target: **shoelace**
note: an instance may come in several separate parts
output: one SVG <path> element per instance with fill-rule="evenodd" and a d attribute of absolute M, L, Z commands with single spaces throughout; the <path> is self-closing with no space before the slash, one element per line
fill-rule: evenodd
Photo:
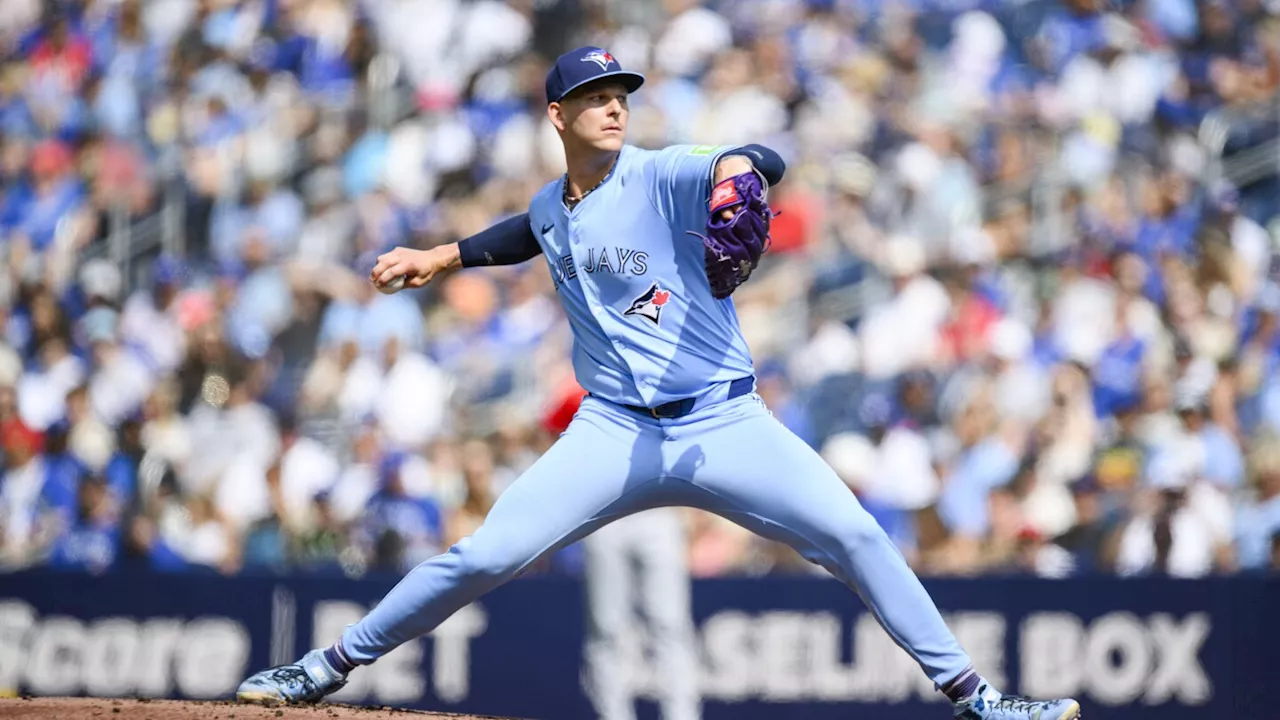
<path fill-rule="evenodd" d="M 993 703 L 992 707 L 999 710 L 1020 711 L 1028 711 L 1036 708 L 1041 704 L 1024 696 L 1012 695 L 1003 695 L 999 700 Z"/>
<path fill-rule="evenodd" d="M 311 679 L 302 668 L 286 666 L 278 669 L 273 672 L 271 676 L 272 680 L 286 685 L 291 688 L 300 687 L 305 690 L 309 690 L 308 685 L 311 684 Z"/>

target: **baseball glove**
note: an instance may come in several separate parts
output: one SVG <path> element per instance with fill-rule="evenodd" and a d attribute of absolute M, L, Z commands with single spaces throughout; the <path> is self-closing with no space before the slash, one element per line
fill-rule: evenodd
<path fill-rule="evenodd" d="M 770 222 L 776 214 L 766 203 L 763 181 L 755 172 L 747 172 L 723 180 L 713 188 L 709 205 L 710 214 L 707 223 L 705 235 L 690 231 L 686 232 L 703 239 L 706 271 L 714 298 L 721 299 L 729 296 L 751 275 L 770 243 Z M 732 210 L 731 218 L 722 217 L 722 210 Z"/>

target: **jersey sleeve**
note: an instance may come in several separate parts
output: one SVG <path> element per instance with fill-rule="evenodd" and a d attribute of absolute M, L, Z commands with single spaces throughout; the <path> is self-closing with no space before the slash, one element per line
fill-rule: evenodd
<path fill-rule="evenodd" d="M 653 156 L 647 177 L 649 192 L 655 206 L 669 224 L 676 227 L 699 228 L 705 224 L 709 197 L 716 163 L 726 154 L 739 148 L 732 145 L 674 145 L 657 152 Z"/>
<path fill-rule="evenodd" d="M 519 264 L 540 254 L 542 249 L 532 231 L 529 213 L 523 213 L 502 221 L 482 231 L 459 242 L 459 252 L 463 267 L 496 266 Z"/>

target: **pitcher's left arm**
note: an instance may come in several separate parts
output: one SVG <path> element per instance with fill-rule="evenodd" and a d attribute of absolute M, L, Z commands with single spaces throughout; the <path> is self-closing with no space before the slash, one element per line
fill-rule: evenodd
<path fill-rule="evenodd" d="M 707 275 L 714 298 L 721 299 L 728 297 L 751 275 L 770 242 L 770 222 L 775 213 L 767 203 L 767 189 L 781 180 L 785 172 L 785 164 L 777 153 L 763 146 L 752 144 L 726 153 L 718 160 L 714 171 L 705 234 L 693 233 L 703 240 Z"/>

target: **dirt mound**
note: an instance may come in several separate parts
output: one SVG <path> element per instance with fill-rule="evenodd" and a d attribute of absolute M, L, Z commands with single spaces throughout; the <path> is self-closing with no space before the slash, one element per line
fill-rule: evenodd
<path fill-rule="evenodd" d="M 225 702 L 194 702 L 150 700 L 85 698 L 23 698 L 19 699 L 0 699 L 0 718 L 30 720 L 211 720 L 363 720 L 500 720 L 487 716 L 432 713 L 386 708 L 366 708 L 326 703 L 311 707 L 289 707 L 271 708 Z"/>

